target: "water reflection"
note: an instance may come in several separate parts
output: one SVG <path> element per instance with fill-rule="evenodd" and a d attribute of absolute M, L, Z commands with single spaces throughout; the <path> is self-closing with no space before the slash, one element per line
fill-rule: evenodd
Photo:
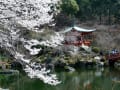
<path fill-rule="evenodd" d="M 1 79 L 1 76 L 0 79 L 0 86 L 3 88 L 9 88 L 11 90 L 42 90 L 120 90 L 120 71 L 116 69 L 103 68 L 99 68 L 95 69 L 91 68 L 93 69 L 83 69 L 75 70 L 77 71 L 70 73 L 72 72 L 57 72 L 57 74 L 59 78 L 62 82 L 62 83 L 56 86 L 51 86 L 43 83 L 43 82 L 38 79 L 31 79 L 25 75 L 21 74 L 19 77 L 19 80 L 17 77 L 7 76 L 3 76 L 5 77 Z"/>

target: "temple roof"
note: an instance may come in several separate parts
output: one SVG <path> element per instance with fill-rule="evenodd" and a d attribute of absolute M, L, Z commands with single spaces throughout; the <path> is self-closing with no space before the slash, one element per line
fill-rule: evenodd
<path fill-rule="evenodd" d="M 75 26 L 68 28 L 63 32 L 66 33 L 74 29 L 75 30 L 81 32 L 92 32 L 96 30 L 97 29 L 86 29 Z"/>

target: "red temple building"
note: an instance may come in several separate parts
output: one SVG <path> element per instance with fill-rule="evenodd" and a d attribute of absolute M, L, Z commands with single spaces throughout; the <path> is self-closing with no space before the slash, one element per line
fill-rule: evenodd
<path fill-rule="evenodd" d="M 83 45 L 83 44 L 87 46 L 90 46 L 93 39 L 93 34 L 91 33 L 95 31 L 95 29 L 90 30 L 81 28 L 76 26 L 72 26 L 74 27 L 71 27 L 65 30 L 64 32 L 65 36 L 63 44 L 64 43 L 66 45 L 70 45 L 79 46 Z"/>

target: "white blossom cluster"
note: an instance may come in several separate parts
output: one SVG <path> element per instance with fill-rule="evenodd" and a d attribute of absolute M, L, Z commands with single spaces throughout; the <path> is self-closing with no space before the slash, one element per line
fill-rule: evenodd
<path fill-rule="evenodd" d="M 0 18 L 15 18 L 16 21 L 20 24 L 28 28 L 29 29 L 33 29 L 35 27 L 40 27 L 40 25 L 47 24 L 53 21 L 53 16 L 56 12 L 57 11 L 56 9 L 57 3 L 61 0 L 0 0 Z"/>
<path fill-rule="evenodd" d="M 55 34 L 55 36 L 51 36 L 51 37 L 50 41 L 41 41 L 41 42 L 35 39 L 29 40 L 24 39 L 23 35 L 22 37 L 22 31 L 24 31 L 20 28 L 24 27 L 23 28 L 25 27 L 30 30 L 36 31 L 35 27 L 40 27 L 40 25 L 48 24 L 53 21 L 53 17 L 56 12 L 57 11 L 55 6 L 56 6 L 59 1 L 60 0 L 0 0 L 0 39 L 0 47 L 6 49 L 10 54 L 14 56 L 15 60 L 22 63 L 25 63 L 26 68 L 24 69 L 26 73 L 27 73 L 29 77 L 34 78 L 36 77 L 42 80 L 43 80 L 44 83 L 47 83 L 51 85 L 56 85 L 60 83 L 61 83 L 54 74 L 49 74 L 50 71 L 48 72 L 45 67 L 43 68 L 39 65 L 34 65 L 34 63 L 31 64 L 31 62 L 32 58 L 28 56 L 36 55 L 40 52 L 41 48 L 37 49 L 38 48 L 32 48 L 32 46 L 37 45 L 42 45 L 55 47 L 59 45 L 61 45 L 61 41 L 63 40 L 63 36 L 62 36 L 58 33 Z M 19 41 L 21 41 L 23 42 L 21 46 L 22 47 L 23 45 L 25 49 L 29 51 L 29 53 L 25 54 L 27 53 L 20 52 L 19 48 L 16 46 Z M 36 69 L 37 68 L 35 67 L 40 68 L 42 69 Z M 39 29 L 37 31 L 38 32 L 40 32 Z M 32 67 L 34 68 L 31 68 Z"/>

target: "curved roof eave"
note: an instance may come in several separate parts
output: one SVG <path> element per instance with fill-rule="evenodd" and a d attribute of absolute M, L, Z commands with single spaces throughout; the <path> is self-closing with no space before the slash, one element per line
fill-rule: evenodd
<path fill-rule="evenodd" d="M 68 32 L 72 30 L 72 28 L 76 30 L 76 31 L 83 32 L 92 32 L 97 30 L 95 29 L 86 29 L 75 26 L 73 27 L 71 27 L 65 30 L 64 33 Z"/>

